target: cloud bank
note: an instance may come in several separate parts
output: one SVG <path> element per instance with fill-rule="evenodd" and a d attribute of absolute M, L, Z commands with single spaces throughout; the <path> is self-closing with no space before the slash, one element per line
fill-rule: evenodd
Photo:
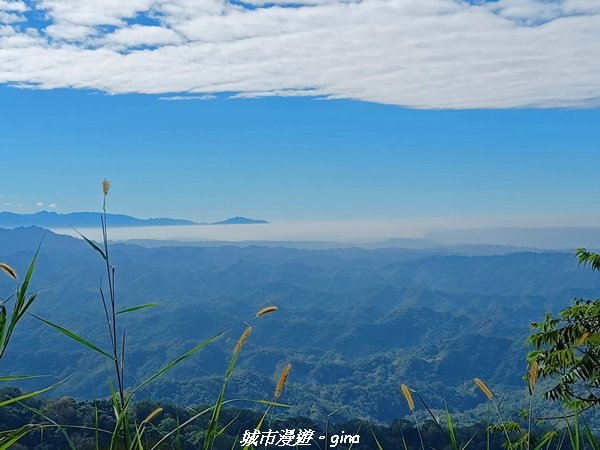
<path fill-rule="evenodd" d="M 158 94 L 176 99 L 188 96 L 197 98 L 223 93 L 231 97 L 308 96 L 331 99 L 351 99 L 416 108 L 442 109 L 536 107 L 600 107 L 600 0 L 501 0 L 493 2 L 454 0 L 304 0 L 300 2 L 284 0 L 228 0 L 0 0 L 0 83 L 36 89 L 70 88 L 100 90 L 111 94 L 130 93 Z"/>

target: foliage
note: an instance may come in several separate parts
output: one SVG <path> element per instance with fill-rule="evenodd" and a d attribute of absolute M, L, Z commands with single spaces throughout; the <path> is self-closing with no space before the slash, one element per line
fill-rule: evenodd
<path fill-rule="evenodd" d="M 546 314 L 543 321 L 531 324 L 534 330 L 528 341 L 534 348 L 528 355 L 529 364 L 537 364 L 540 377 L 551 379 L 552 385 L 544 392 L 549 399 L 561 401 L 571 408 L 584 409 L 600 402 L 600 300 L 575 299 L 572 305 L 562 310 L 557 316 Z M 581 265 L 590 264 L 593 270 L 600 270 L 600 255 L 579 248 L 576 252 Z"/>

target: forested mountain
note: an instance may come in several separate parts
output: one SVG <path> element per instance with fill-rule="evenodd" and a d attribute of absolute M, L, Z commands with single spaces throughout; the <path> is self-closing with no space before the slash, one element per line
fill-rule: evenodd
<path fill-rule="evenodd" d="M 227 329 L 223 337 L 138 394 L 138 399 L 165 400 L 179 404 L 211 404 L 221 384 L 228 358 L 247 321 L 255 327 L 239 359 L 227 396 L 233 398 L 271 398 L 276 379 L 285 362 L 293 366 L 283 400 L 293 406 L 290 413 L 321 420 L 340 406 L 339 419 L 369 418 L 388 422 L 409 412 L 398 388 L 401 382 L 424 394 L 432 407 L 464 412 L 464 418 L 475 418 L 486 398 L 473 388 L 472 378 L 481 377 L 498 392 L 522 395 L 528 325 L 546 312 L 559 310 L 575 297 L 595 297 L 600 290 L 600 276 L 578 268 L 573 254 L 557 252 L 518 252 L 499 255 L 450 254 L 447 249 L 378 249 L 340 248 L 316 250 L 260 246 L 194 246 L 148 247 L 119 243 L 111 246 L 111 255 L 117 271 L 117 301 L 124 308 L 150 302 L 163 302 L 160 306 L 121 316 L 127 331 L 126 380 L 133 384 L 206 338 Z M 100 347 L 107 347 L 106 330 L 98 289 L 104 272 L 98 257 L 84 241 L 34 228 L 0 230 L 0 258 L 23 272 L 41 240 L 41 250 L 33 284 L 41 292 L 31 312 L 76 332 Z M 2 374 L 44 374 L 56 379 L 74 375 L 51 395 L 90 399 L 106 397 L 109 370 L 104 359 L 32 318 L 26 319 L 2 362 Z M 279 312 L 254 321 L 257 309 L 276 304 Z M 0 290 L 7 298 L 14 286 L 0 277 Z M 24 382 L 25 389 L 47 385 L 47 379 Z"/>

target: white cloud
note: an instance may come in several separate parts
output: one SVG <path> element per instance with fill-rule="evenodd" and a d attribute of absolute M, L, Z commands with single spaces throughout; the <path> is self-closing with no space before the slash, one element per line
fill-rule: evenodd
<path fill-rule="evenodd" d="M 52 209 L 56 208 L 56 203 L 52 202 L 54 203 L 50 203 L 48 206 L 48 208 Z"/>
<path fill-rule="evenodd" d="M 13 206 L 13 204 L 11 203 L 4 203 L 4 206 L 11 207 L 9 206 Z"/>
<path fill-rule="evenodd" d="M 28 8 L 24 2 L 20 1 L 0 0 L 0 11 L 7 11 L 18 12 L 22 13 L 27 11 L 29 9 Z"/>
<path fill-rule="evenodd" d="M 26 12 L 28 8 L 23 2 L 19 1 L 12 1 L 0 0 L 0 24 L 9 24 L 21 22 L 25 21 L 25 18 L 22 13 Z"/>
<path fill-rule="evenodd" d="M 42 207 L 44 206 L 43 202 L 39 201 L 35 204 L 37 205 L 35 206 Z"/>
<path fill-rule="evenodd" d="M 133 25 L 129 27 L 120 29 L 104 37 L 100 42 L 106 46 L 115 49 L 127 49 L 132 47 L 170 45 L 175 44 L 180 44 L 184 42 L 182 37 L 172 30 L 159 26 L 153 26 Z"/>
<path fill-rule="evenodd" d="M 214 95 L 204 94 L 206 95 L 196 96 L 165 96 L 159 97 L 159 100 L 166 101 L 177 101 L 206 100 L 211 100 L 216 98 L 216 96 Z"/>
<path fill-rule="evenodd" d="M 111 93 L 168 94 L 160 99 L 198 100 L 217 93 L 233 93 L 234 97 L 291 96 L 313 95 L 322 98 L 346 98 L 420 108 L 580 107 L 600 104 L 600 0 L 504 0 L 476 5 L 456 0 L 365 0 L 358 2 L 330 0 L 307 0 L 304 6 L 284 7 L 261 7 L 263 0 L 252 0 L 259 7 L 250 9 L 218 0 L 38 0 L 36 8 L 45 10 L 52 23 L 38 33 L 0 25 L 0 82 L 24 87 L 97 89 Z"/>

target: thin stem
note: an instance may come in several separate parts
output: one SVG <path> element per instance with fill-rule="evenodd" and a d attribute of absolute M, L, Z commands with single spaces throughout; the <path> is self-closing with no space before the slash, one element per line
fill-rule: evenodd
<path fill-rule="evenodd" d="M 103 197 L 103 202 L 101 220 L 103 243 L 107 276 L 107 281 L 109 289 L 110 312 L 109 319 L 109 332 L 111 340 L 115 370 L 117 380 L 118 394 L 120 406 L 120 413 L 125 415 L 125 411 L 128 406 L 128 401 L 125 394 L 124 381 L 124 352 L 125 336 L 123 333 L 123 340 L 120 355 L 119 350 L 117 322 L 116 296 L 115 283 L 115 269 L 110 263 L 108 240 L 106 203 L 107 197 L 106 192 Z M 129 447 L 131 439 L 129 433 L 127 419 L 123 424 L 123 438 L 126 448 Z M 103 292 L 101 292 L 102 299 L 106 310 L 106 303 Z"/>
<path fill-rule="evenodd" d="M 512 449 L 513 445 L 508 434 L 508 432 L 505 424 L 500 412 L 498 404 L 493 397 L 491 400 L 494 405 L 499 419 L 503 429 L 509 448 Z"/>
<path fill-rule="evenodd" d="M 530 394 L 529 400 L 529 404 L 528 425 L 528 429 L 527 446 L 528 450 L 530 449 L 531 441 L 532 418 L 532 416 L 533 403 L 532 402 L 533 394 Z"/>
<path fill-rule="evenodd" d="M 424 444 L 421 432 L 416 416 L 414 409 L 413 408 L 412 412 L 414 419 L 420 442 L 422 450 L 425 450 Z"/>

